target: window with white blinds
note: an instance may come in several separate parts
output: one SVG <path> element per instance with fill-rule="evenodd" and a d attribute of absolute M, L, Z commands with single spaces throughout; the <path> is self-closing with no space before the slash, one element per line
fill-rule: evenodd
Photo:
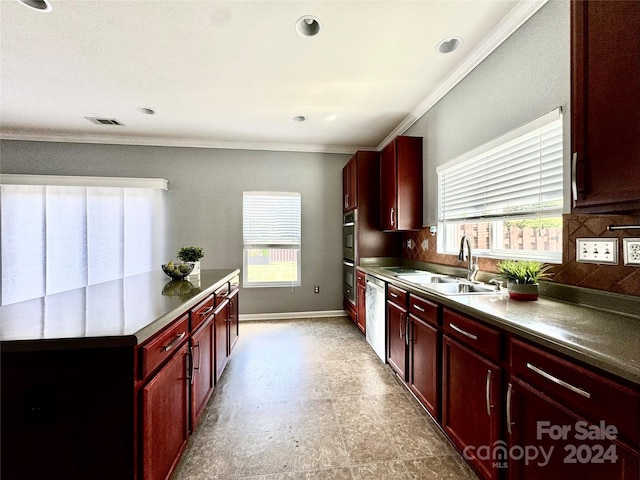
<path fill-rule="evenodd" d="M 439 242 L 439 250 L 443 253 L 455 253 L 459 239 L 464 234 L 477 238 L 475 247 L 488 256 L 503 258 L 526 256 L 551 261 L 561 260 L 561 243 L 556 240 L 563 210 L 563 133 L 561 108 L 553 111 L 454 160 L 437 168 L 439 188 L 439 222 L 442 235 Z M 536 238 L 546 235 L 552 238 L 543 241 Z"/>
<path fill-rule="evenodd" d="M 2 305 L 5 305 L 118 279 L 159 268 L 163 260 L 164 250 L 164 200 L 162 192 L 167 189 L 167 181 L 160 179 L 136 179 L 105 177 L 78 177 L 11 175 L 0 175 L 2 287 Z"/>
<path fill-rule="evenodd" d="M 298 286 L 301 282 L 301 194 L 292 192 L 243 192 L 243 278 L 245 287 L 278 286 Z"/>

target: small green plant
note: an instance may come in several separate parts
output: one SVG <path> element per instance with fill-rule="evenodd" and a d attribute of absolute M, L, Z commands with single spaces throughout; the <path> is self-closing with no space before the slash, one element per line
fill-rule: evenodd
<path fill-rule="evenodd" d="M 508 281 L 521 284 L 537 284 L 540 280 L 548 277 L 552 274 L 548 271 L 553 267 L 550 265 L 544 265 L 543 263 L 536 261 L 529 261 L 523 260 L 519 261 L 513 260 L 506 260 L 501 262 L 497 266 L 498 270 L 502 275 L 506 277 Z"/>
<path fill-rule="evenodd" d="M 200 247 L 191 246 L 187 246 L 179 249 L 177 253 L 178 258 L 185 262 L 194 262 L 200 260 L 204 256 L 203 249 Z"/>

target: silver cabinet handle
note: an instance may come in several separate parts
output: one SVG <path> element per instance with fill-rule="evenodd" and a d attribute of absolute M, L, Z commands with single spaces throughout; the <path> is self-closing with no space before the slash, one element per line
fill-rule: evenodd
<path fill-rule="evenodd" d="M 185 336 L 187 332 L 182 332 L 181 334 L 177 334 L 173 340 L 168 344 L 163 347 L 163 351 L 168 351 L 175 347 Z"/>
<path fill-rule="evenodd" d="M 513 388 L 511 383 L 509 383 L 508 386 L 506 398 L 506 412 L 507 430 L 509 435 L 513 434 L 512 433 L 511 410 L 512 394 L 512 390 Z"/>
<path fill-rule="evenodd" d="M 413 307 L 417 310 L 424 313 L 425 311 L 426 310 L 418 305 L 414 304 Z"/>
<path fill-rule="evenodd" d="M 392 297 L 397 298 L 400 296 L 392 292 L 389 292 L 389 293 Z"/>
<path fill-rule="evenodd" d="M 566 388 L 571 391 L 580 395 L 588 399 L 591 399 L 591 394 L 585 390 L 570 384 L 552 375 L 530 363 L 526 363 L 526 367 L 531 370 L 538 374 L 544 378 L 550 381 Z"/>
<path fill-rule="evenodd" d="M 572 157 L 571 170 L 571 188 L 572 192 L 573 206 L 575 207 L 576 203 L 578 199 L 577 176 L 577 152 L 574 152 Z"/>
<path fill-rule="evenodd" d="M 405 345 L 409 347 L 410 337 L 410 328 L 409 315 L 407 312 L 405 315 Z"/>
<path fill-rule="evenodd" d="M 407 334 L 405 333 L 404 335 L 402 331 L 402 326 L 403 314 L 400 314 L 399 331 L 399 335 L 401 339 Z"/>
<path fill-rule="evenodd" d="M 454 324 L 450 322 L 449 324 L 451 328 L 473 340 L 477 340 L 477 335 L 475 335 L 464 330 Z"/>
<path fill-rule="evenodd" d="M 395 226 L 395 209 L 393 208 L 391 208 L 390 213 L 390 223 L 392 227 Z"/>
<path fill-rule="evenodd" d="M 215 307 L 211 306 L 205 310 L 204 311 L 199 313 L 200 316 L 205 316 L 209 314 L 213 309 Z"/>
<path fill-rule="evenodd" d="M 491 403 L 490 399 L 491 395 L 491 388 L 492 374 L 491 370 L 487 370 L 486 385 L 486 392 L 485 390 L 486 399 L 487 415 L 491 417 L 491 408 L 494 406 Z"/>

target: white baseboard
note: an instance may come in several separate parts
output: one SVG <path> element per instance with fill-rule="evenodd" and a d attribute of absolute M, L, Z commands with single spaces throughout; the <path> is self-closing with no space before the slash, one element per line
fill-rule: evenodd
<path fill-rule="evenodd" d="M 331 310 L 327 311 L 292 312 L 278 313 L 248 314 L 239 314 L 239 321 L 275 320 L 286 319 L 314 318 L 339 317 L 348 316 L 344 310 Z"/>

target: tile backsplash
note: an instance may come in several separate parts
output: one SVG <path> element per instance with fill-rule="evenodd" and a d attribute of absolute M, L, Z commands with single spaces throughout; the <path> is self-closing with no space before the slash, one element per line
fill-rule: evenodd
<path fill-rule="evenodd" d="M 607 231 L 608 225 L 622 225 L 639 224 L 638 216 L 616 215 L 587 215 L 565 214 L 563 218 L 563 263 L 554 267 L 553 282 L 631 295 L 640 296 L 640 267 L 624 266 L 623 253 L 623 238 L 640 237 L 640 230 Z M 427 227 L 419 231 L 407 232 L 403 234 L 402 258 L 459 267 L 464 267 L 465 263 L 458 260 L 456 255 L 437 254 L 437 234 L 432 236 Z M 603 265 L 575 262 L 576 238 L 599 238 L 619 238 L 619 265 Z M 480 270 L 487 272 L 497 272 L 497 260 L 480 257 L 478 261 Z M 413 248 L 407 248 L 407 240 L 413 240 Z"/>

